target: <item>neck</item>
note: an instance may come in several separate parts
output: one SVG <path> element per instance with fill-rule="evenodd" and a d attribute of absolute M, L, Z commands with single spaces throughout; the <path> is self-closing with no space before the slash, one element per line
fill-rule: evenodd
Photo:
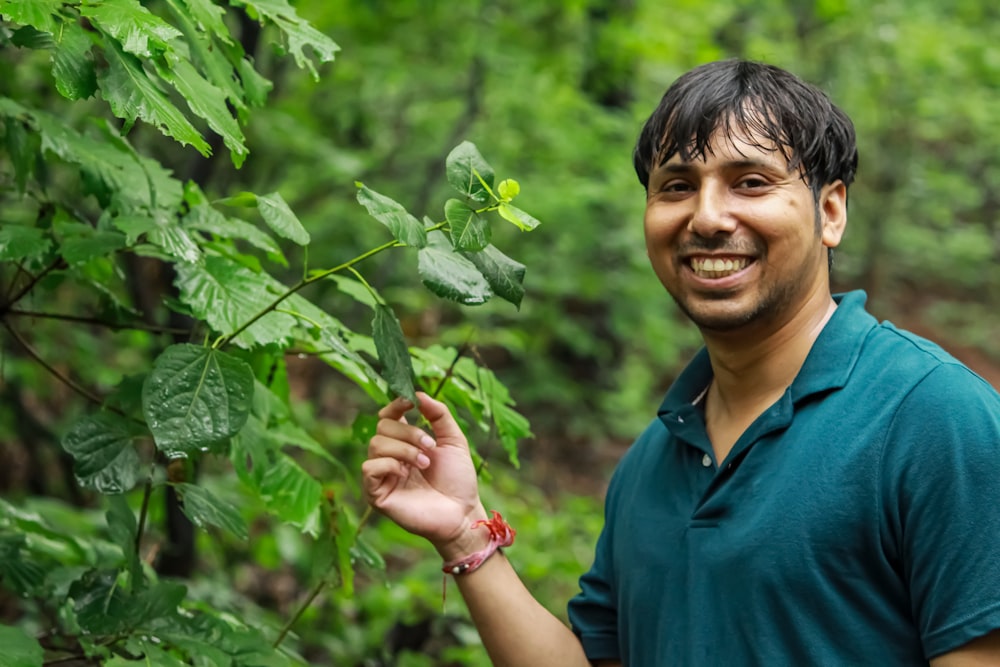
<path fill-rule="evenodd" d="M 702 332 L 710 358 L 714 377 L 708 400 L 723 412 L 735 415 L 763 410 L 781 396 L 797 375 L 817 338 L 837 307 L 827 290 L 813 296 L 785 320 L 766 327 L 762 324 L 749 330 L 719 333 Z"/>

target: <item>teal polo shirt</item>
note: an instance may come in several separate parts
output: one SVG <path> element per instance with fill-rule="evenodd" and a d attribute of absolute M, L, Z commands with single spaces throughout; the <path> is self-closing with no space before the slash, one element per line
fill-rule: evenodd
<path fill-rule="evenodd" d="M 724 461 L 715 461 L 697 400 L 712 379 L 707 353 L 701 351 L 668 391 L 657 417 L 623 457 L 608 487 L 604 524 L 591 570 L 580 579 L 581 592 L 569 604 L 569 618 L 590 659 L 615 658 L 635 667 L 919 665 L 1000 626 L 1000 397 L 992 387 L 933 343 L 876 320 L 864 310 L 865 294 L 855 292 L 835 297 L 839 304 L 789 389 L 745 431 Z"/>

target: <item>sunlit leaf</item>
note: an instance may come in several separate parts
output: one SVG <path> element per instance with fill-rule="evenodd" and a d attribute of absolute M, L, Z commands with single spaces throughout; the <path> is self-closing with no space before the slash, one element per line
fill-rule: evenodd
<path fill-rule="evenodd" d="M 468 253 L 464 254 L 476 267 L 485 278 L 496 295 L 519 307 L 525 292 L 523 284 L 526 269 L 524 265 L 512 259 L 490 244 L 482 252 Z"/>
<path fill-rule="evenodd" d="M 257 207 L 263 219 L 275 233 L 300 245 L 307 245 L 310 241 L 310 235 L 294 213 L 279 193 L 275 192 L 257 197 Z"/>
<path fill-rule="evenodd" d="M 466 305 L 478 305 L 486 302 L 493 294 L 485 277 L 470 260 L 455 251 L 439 232 L 430 236 L 433 242 L 419 251 L 418 258 L 418 269 L 425 286 L 439 296 Z"/>
<path fill-rule="evenodd" d="M 459 250 L 478 251 L 486 247 L 490 242 L 491 230 L 488 220 L 484 218 L 464 202 L 456 199 L 449 199 L 445 204 L 445 215 L 449 224 L 454 247 Z"/>
<path fill-rule="evenodd" d="M 169 347 L 157 358 L 143 388 L 143 412 L 158 449 L 169 457 L 190 455 L 210 450 L 239 431 L 247 420 L 253 393 L 254 380 L 250 367 L 243 361 L 220 351 L 190 344 L 178 344 Z"/>
<path fill-rule="evenodd" d="M 183 35 L 178 30 L 145 8 L 136 0 L 85 0 L 80 7 L 81 15 L 87 17 L 100 26 L 104 31 L 113 36 L 120 42 L 125 52 L 146 58 L 153 56 L 153 50 L 162 51 L 170 40 Z"/>
<path fill-rule="evenodd" d="M 284 34 L 287 41 L 287 49 L 293 56 L 298 66 L 307 68 L 312 74 L 314 79 L 318 80 L 318 74 L 311 60 L 304 52 L 304 47 L 309 47 L 320 62 L 330 62 L 334 60 L 336 52 L 340 50 L 338 45 L 298 16 L 294 8 L 285 0 L 244 0 L 245 4 L 261 16 L 274 23 Z"/>
<path fill-rule="evenodd" d="M 5 0 L 2 4 L 2 12 L 5 18 L 16 23 L 33 26 L 37 28 L 54 34 L 60 25 L 54 17 L 61 11 L 64 4 L 62 0 Z"/>
<path fill-rule="evenodd" d="M 74 473 L 82 486 L 107 494 L 123 493 L 133 488 L 141 476 L 138 454 L 134 446 L 131 426 L 125 418 L 111 413 L 98 413 L 86 416 L 74 423 L 62 440 L 62 447 L 74 457 Z"/>
<path fill-rule="evenodd" d="M 476 146 L 470 142 L 466 141 L 454 148 L 446 158 L 446 176 L 449 183 L 459 192 L 477 202 L 482 203 L 488 202 L 491 198 L 490 194 L 480 181 L 480 177 L 491 189 L 495 178 L 493 169 L 479 152 Z"/>
<path fill-rule="evenodd" d="M 210 146 L 184 115 L 147 76 L 140 61 L 134 56 L 113 45 L 104 51 L 108 67 L 99 74 L 99 82 L 102 94 L 115 116 L 124 120 L 129 127 L 139 118 L 184 145 L 191 145 L 207 158 L 211 152 Z"/>
<path fill-rule="evenodd" d="M 500 215 L 523 231 L 530 231 L 536 228 L 540 222 L 529 214 L 518 208 L 505 202 L 500 204 L 497 210 Z"/>
<path fill-rule="evenodd" d="M 174 484 L 179 491 L 183 501 L 182 510 L 194 524 L 203 528 L 209 525 L 224 529 L 241 540 L 248 539 L 248 528 L 237 507 L 217 497 L 204 487 L 186 483 Z"/>
<path fill-rule="evenodd" d="M 390 388 L 396 395 L 407 398 L 414 404 L 418 403 L 413 383 L 413 371 L 407 345 L 399 322 L 393 310 L 384 304 L 378 304 L 375 308 L 375 316 L 372 324 L 374 341 L 382 367 L 382 373 Z"/>
<path fill-rule="evenodd" d="M 259 486 L 259 494 L 271 513 L 304 532 L 314 536 L 319 534 L 323 517 L 322 487 L 319 482 L 285 454 L 277 454 L 274 461 L 270 463 L 264 473 Z"/>
<path fill-rule="evenodd" d="M 357 199 L 366 208 L 370 214 L 385 225 L 390 231 L 396 240 L 406 245 L 416 247 L 423 247 L 427 241 L 427 235 L 423 225 L 400 204 L 390 198 L 380 194 L 360 183 L 356 183 L 358 188 Z"/>

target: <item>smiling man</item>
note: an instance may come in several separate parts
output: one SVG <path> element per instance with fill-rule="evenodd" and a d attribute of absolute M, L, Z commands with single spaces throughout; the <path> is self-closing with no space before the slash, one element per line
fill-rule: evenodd
<path fill-rule="evenodd" d="M 724 61 L 695 68 L 671 86 L 643 129 L 633 159 L 646 193 L 645 236 L 651 266 L 671 297 L 699 328 L 706 344 L 667 392 L 656 417 L 622 459 L 610 484 L 594 563 L 569 607 L 570 630 L 535 602 L 499 549 L 514 536 L 499 516 L 489 520 L 481 503 L 466 440 L 445 406 L 423 395 L 420 409 L 433 428 L 434 438 L 402 419 L 410 405 L 400 400 L 385 407 L 362 474 L 370 503 L 404 527 L 431 540 L 454 575 L 495 665 L 739 666 L 744 665 L 921 665 L 964 667 L 1000 664 L 1000 396 L 990 386 L 934 344 L 875 319 L 864 310 L 864 293 L 830 294 L 831 256 L 847 225 L 847 192 L 858 166 L 853 126 L 822 92 L 781 69 L 748 61 Z"/>

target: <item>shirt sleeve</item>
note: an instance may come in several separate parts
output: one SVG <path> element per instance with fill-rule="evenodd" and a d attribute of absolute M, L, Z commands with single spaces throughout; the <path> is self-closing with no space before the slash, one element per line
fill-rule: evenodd
<path fill-rule="evenodd" d="M 909 588 L 913 619 L 918 629 L 927 660 L 947 652 L 1000 627 L 1000 396 L 983 380 L 959 364 L 943 364 L 929 373 L 904 399 L 890 425 L 883 455 L 883 500 L 891 550 L 898 555 L 902 575 Z"/>
<path fill-rule="evenodd" d="M 613 571 L 611 542 L 612 522 L 607 521 L 615 498 L 616 481 L 619 476 L 617 471 L 610 482 L 605 507 L 605 525 L 597 541 L 593 566 L 579 580 L 581 591 L 568 603 L 568 616 L 573 630 L 580 640 L 586 655 L 590 661 L 601 659 L 621 660 L 618 637 L 618 611 L 612 584 Z"/>

